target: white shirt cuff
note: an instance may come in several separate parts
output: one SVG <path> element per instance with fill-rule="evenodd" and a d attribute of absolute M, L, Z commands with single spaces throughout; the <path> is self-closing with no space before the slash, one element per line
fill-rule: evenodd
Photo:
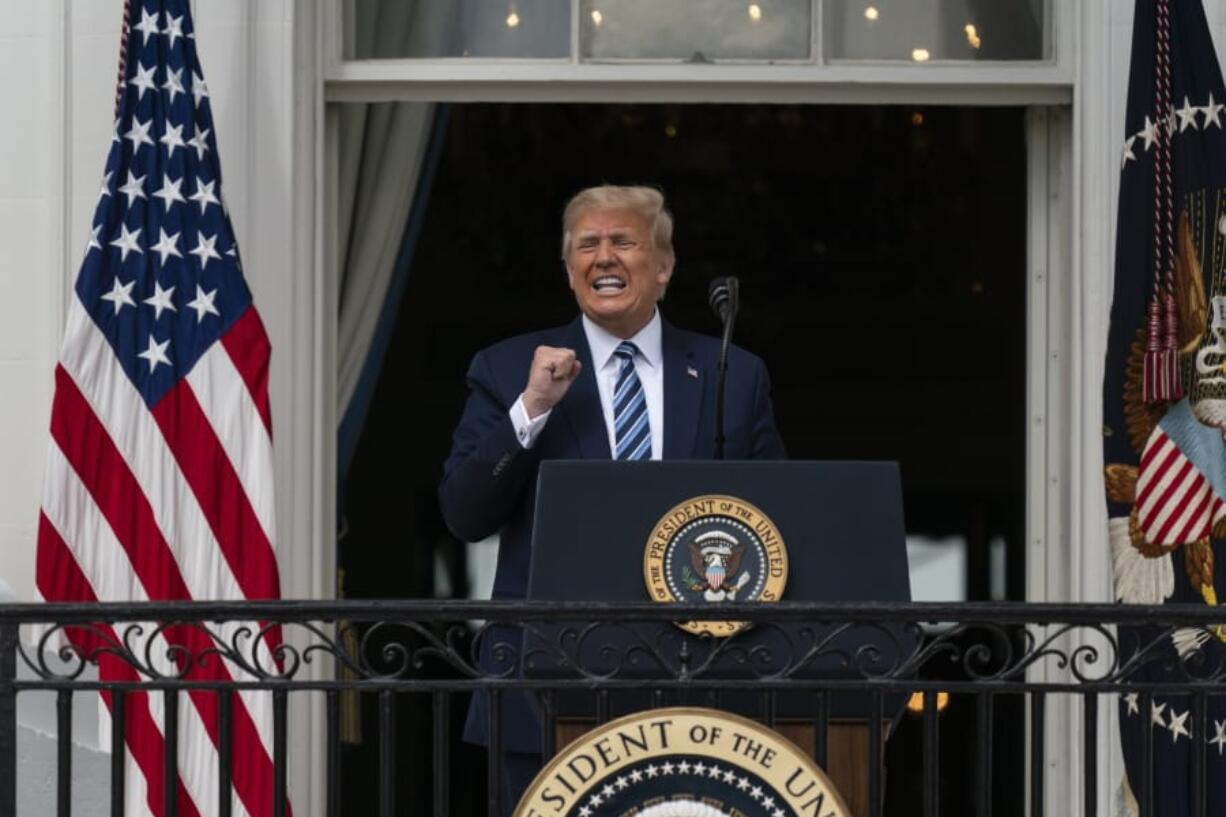
<path fill-rule="evenodd" d="M 521 394 L 509 411 L 510 418 L 517 438 L 524 449 L 532 448 L 551 413 L 551 410 L 529 420 Z"/>

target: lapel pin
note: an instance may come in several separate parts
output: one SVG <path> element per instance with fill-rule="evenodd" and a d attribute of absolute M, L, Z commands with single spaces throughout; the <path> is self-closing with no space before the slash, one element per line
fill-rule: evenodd
<path fill-rule="evenodd" d="M 698 372 L 694 367 L 690 366 L 686 370 L 686 374 L 690 377 L 696 379 L 700 376 Z"/>

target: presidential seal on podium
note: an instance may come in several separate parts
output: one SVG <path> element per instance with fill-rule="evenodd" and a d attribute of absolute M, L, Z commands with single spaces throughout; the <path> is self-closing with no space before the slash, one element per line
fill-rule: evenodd
<path fill-rule="evenodd" d="M 787 550 L 776 526 L 759 508 L 739 498 L 725 495 L 705 495 L 691 498 L 671 508 L 654 526 L 644 552 L 644 577 L 650 598 L 658 602 L 715 603 L 734 603 L 738 601 L 779 601 L 786 584 L 788 569 Z M 732 635 L 747 626 L 745 622 L 727 621 L 678 622 L 683 629 L 696 634 L 707 633 L 717 636 Z"/>
<path fill-rule="evenodd" d="M 535 778 L 515 810 L 515 817 L 728 817 L 739 815 L 763 815 L 767 817 L 799 817 L 804 814 L 825 817 L 851 817 L 850 811 L 823 771 L 798 746 L 756 722 L 716 710 L 684 707 L 655 709 L 623 717 L 589 733 L 564 748 Z"/>

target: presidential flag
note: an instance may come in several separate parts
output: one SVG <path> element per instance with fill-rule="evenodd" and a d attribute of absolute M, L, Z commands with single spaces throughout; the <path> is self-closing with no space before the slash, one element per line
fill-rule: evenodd
<path fill-rule="evenodd" d="M 47 601 L 237 600 L 278 598 L 279 580 L 274 550 L 271 424 L 268 394 L 269 342 L 242 274 L 234 232 L 223 203 L 222 176 L 209 94 L 197 52 L 188 0 L 129 0 L 125 7 L 115 126 L 71 303 L 55 376 L 51 435 L 37 545 L 36 584 Z M 107 708 L 121 717 L 129 764 L 125 781 L 126 814 L 162 815 L 174 803 L 180 815 L 215 815 L 225 797 L 235 815 L 267 815 L 273 810 L 272 723 L 269 695 L 247 690 L 229 695 L 232 762 L 230 792 L 219 792 L 219 750 L 224 733 L 218 692 L 195 690 L 177 696 L 177 780 L 166 790 L 163 763 L 170 708 L 161 692 L 103 696 Z M 144 668 L 102 652 L 99 670 L 103 680 L 136 681 L 156 673 L 212 682 L 246 681 L 253 665 L 275 672 L 279 631 L 256 622 L 228 622 L 204 628 L 147 624 L 138 632 L 120 624 L 70 629 L 65 635 L 84 653 L 124 639 Z M 245 668 L 204 653 L 219 645 L 240 646 L 250 662 Z"/>
<path fill-rule="evenodd" d="M 1200 0 L 1136 0 L 1124 141 L 1121 147 L 1115 277 L 1104 386 L 1105 481 L 1116 598 L 1125 603 L 1218 603 L 1214 566 L 1226 541 L 1226 264 L 1226 91 Z M 1203 797 L 1210 815 L 1226 815 L 1226 699 L 1208 697 L 1203 722 L 1199 724 L 1193 697 L 1136 691 L 1120 696 L 1119 713 L 1130 803 L 1146 802 L 1164 816 L 1197 814 L 1198 799 Z M 1156 625 L 1120 631 L 1121 660 L 1141 667 L 1128 677 L 1139 682 L 1185 682 L 1196 675 L 1195 666 L 1216 666 L 1224 657 L 1222 628 L 1169 631 Z M 1193 785 L 1197 760 L 1203 756 L 1207 789 Z"/>

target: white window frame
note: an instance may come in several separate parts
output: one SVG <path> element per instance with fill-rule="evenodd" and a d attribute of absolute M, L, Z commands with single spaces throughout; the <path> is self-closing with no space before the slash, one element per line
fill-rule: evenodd
<path fill-rule="evenodd" d="M 322 316 L 335 315 L 339 261 L 336 250 L 337 117 L 341 103 L 394 101 L 607 103 L 942 104 L 1027 106 L 1028 163 L 1027 304 L 1027 601 L 1098 601 L 1108 597 L 1110 582 L 1104 519 L 1100 523 L 1101 487 L 1096 483 L 1101 366 L 1095 357 L 1104 343 L 1115 196 L 1116 158 L 1102 147 L 1115 144 L 1120 43 L 1110 35 L 1123 0 L 1049 0 L 1046 10 L 1051 31 L 1050 60 L 1039 62 L 936 62 L 924 63 L 823 61 L 819 36 L 811 63 L 761 64 L 610 63 L 523 59 L 440 59 L 342 60 L 344 4 L 339 0 L 315 0 L 316 139 L 314 168 L 320 181 L 315 207 L 316 279 L 319 283 L 317 359 L 334 365 L 336 325 Z M 1048 711 L 1046 804 L 1053 813 L 1081 800 L 1081 782 L 1076 774 L 1082 747 L 1077 711 Z M 1105 701 L 1100 712 L 1098 799 L 1104 815 L 1120 770 L 1116 726 Z M 335 462 L 335 373 L 322 377 L 320 440 L 324 462 Z M 321 518 L 334 519 L 335 470 L 323 469 L 315 494 L 328 508 Z M 323 570 L 333 570 L 335 552 L 326 545 L 322 550 L 331 560 Z M 818 0 L 813 23 L 821 19 L 822 0 Z"/>
<path fill-rule="evenodd" d="M 1048 0 L 1046 11 L 1050 35 L 1051 57 L 1041 61 L 932 61 L 921 64 L 891 61 L 824 60 L 819 29 L 824 0 L 817 0 L 813 17 L 813 59 L 775 64 L 730 63 L 698 64 L 670 61 L 578 61 L 579 0 L 572 0 L 572 57 L 556 59 L 508 59 L 473 58 L 344 60 L 345 14 L 350 5 L 339 0 L 317 0 L 323 4 L 325 91 L 327 102 L 422 101 L 595 102 L 676 102 L 874 104 L 1069 104 L 1075 73 L 1076 0 Z"/>
<path fill-rule="evenodd" d="M 1074 482 L 1066 460 L 1053 455 L 1066 443 L 1057 436 L 1071 399 L 1059 365 L 1047 365 L 1047 346 L 1066 333 L 1071 316 L 1061 306 L 1060 289 L 1069 285 L 1070 249 L 1050 243 L 1061 224 L 1052 224 L 1047 161 L 1053 150 L 1067 166 L 1073 153 L 1071 127 L 1048 137 L 1048 111 L 1070 111 L 1081 54 L 1076 53 L 1079 25 L 1105 25 L 1103 0 L 1048 0 L 1052 57 L 1046 62 L 903 63 L 893 62 L 822 62 L 820 49 L 811 64 L 764 65 L 690 64 L 655 61 L 641 64 L 576 62 L 571 59 L 424 59 L 342 60 L 346 4 L 338 0 L 318 0 L 324 97 L 321 169 L 329 169 L 324 178 L 322 235 L 325 290 L 335 294 L 338 261 L 334 246 L 336 115 L 342 103 L 395 101 L 604 102 L 1023 105 L 1031 110 L 1027 133 L 1029 159 L 1027 400 L 1030 423 L 1027 439 L 1027 600 L 1076 599 L 1050 583 L 1047 548 L 1067 546 L 1066 537 L 1050 535 L 1054 527 L 1069 529 L 1058 489 Z M 814 47 L 821 48 L 816 30 L 823 0 L 818 0 L 814 17 Z M 1066 190 L 1065 217 L 1071 211 Z M 575 21 L 579 0 L 572 0 Z M 1072 240 L 1067 230 L 1059 241 Z M 324 348 L 335 349 L 334 337 Z M 1051 564 L 1065 560 L 1057 554 Z"/>

